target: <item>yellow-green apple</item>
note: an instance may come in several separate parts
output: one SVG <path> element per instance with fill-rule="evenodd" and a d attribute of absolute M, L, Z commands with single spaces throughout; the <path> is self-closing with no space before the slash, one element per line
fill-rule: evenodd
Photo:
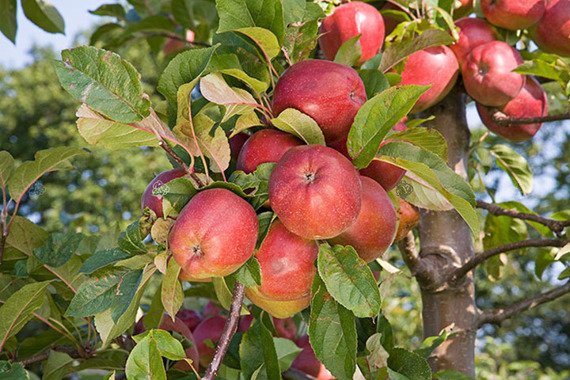
<path fill-rule="evenodd" d="M 352 225 L 356 219 L 360 210 L 361 196 L 361 185 L 358 173 L 349 160 L 337 151 L 331 148 L 318 145 L 307 145 L 291 148 L 277 164 L 270 177 L 269 184 L 269 200 L 274 211 L 284 225 L 292 232 L 307 239 L 327 239 L 336 236 Z"/>
<path fill-rule="evenodd" d="M 462 66 L 462 72 L 465 88 L 468 94 L 477 102 L 487 106 L 499 107 L 504 105 L 518 94 L 524 85 L 526 78 L 522 75 L 512 71 L 524 62 L 519 52 L 505 42 L 499 41 L 493 41 L 478 46 L 467 56 Z"/>
<path fill-rule="evenodd" d="M 366 100 L 366 94 L 364 84 L 356 71 L 348 66 L 324 60 L 306 60 L 297 63 L 287 69 L 277 82 L 273 97 L 273 112 L 275 116 L 288 108 L 293 108 L 306 114 L 315 120 L 322 130 L 327 143 L 335 142 L 347 136 L 357 111 Z"/>
<path fill-rule="evenodd" d="M 397 211 L 399 217 L 399 221 L 395 239 L 393 240 L 397 241 L 401 240 L 419 223 L 420 215 L 416 207 L 405 201 L 406 200 L 399 199 L 399 207 Z"/>
<path fill-rule="evenodd" d="M 249 173 L 253 172 L 259 165 L 265 163 L 278 162 L 285 153 L 291 148 L 296 146 L 303 145 L 303 141 L 288 133 L 274 129 L 264 129 L 255 133 L 246 141 L 241 150 L 237 162 L 236 169 Z"/>
<path fill-rule="evenodd" d="M 457 42 L 450 46 L 460 65 L 464 62 L 465 58 L 474 48 L 483 44 L 497 39 L 497 35 L 492 26 L 483 19 L 479 18 L 461 18 L 454 23 L 459 29 L 459 38 Z"/>
<path fill-rule="evenodd" d="M 454 18 L 460 18 L 466 16 L 472 12 L 473 10 L 473 0 L 455 0 L 455 8 L 453 14 Z"/>
<path fill-rule="evenodd" d="M 245 133 L 241 132 L 230 138 L 229 139 L 230 150 L 232 159 L 237 161 L 238 157 L 239 154 L 243 146 L 250 136 Z"/>
<path fill-rule="evenodd" d="M 436 104 L 446 96 L 455 84 L 458 74 L 459 67 L 457 59 L 451 50 L 446 46 L 437 46 L 413 52 L 407 59 L 401 74 L 402 76 L 401 84 L 431 85 L 431 87 L 421 96 L 413 107 L 412 112 L 420 112 Z"/>
<path fill-rule="evenodd" d="M 157 175 L 147 186 L 141 197 L 141 207 L 143 210 L 148 207 L 150 209 L 155 213 L 157 217 L 161 218 L 164 216 L 162 202 L 163 197 L 159 194 L 155 195 L 153 193 L 154 190 L 159 188 L 174 179 L 184 176 L 186 173 L 184 169 L 178 168 L 167 171 L 165 171 Z"/>
<path fill-rule="evenodd" d="M 202 191 L 195 195 L 181 211 L 169 234 L 168 244 L 174 258 L 182 269 L 181 278 L 192 281 L 226 276 L 232 273 L 245 263 L 253 254 L 257 240 L 258 222 L 255 211 L 251 205 L 231 191 L 220 188 L 215 188 Z"/>
<path fill-rule="evenodd" d="M 343 4 L 334 9 L 333 13 L 326 17 L 322 22 L 320 30 L 319 44 L 326 58 L 333 61 L 337 53 L 342 44 L 353 37 L 360 35 L 359 41 L 361 49 L 361 54 L 360 63 L 368 60 L 377 54 L 382 47 L 384 40 L 384 21 L 377 9 L 370 5 L 359 1 L 352 2 Z"/>
<path fill-rule="evenodd" d="M 548 107 L 546 94 L 539 83 L 532 77 L 527 77 L 526 84 L 516 97 L 507 103 L 500 111 L 509 117 L 516 118 L 542 117 L 548 114 Z M 505 138 L 512 141 L 522 141 L 530 139 L 537 133 L 541 126 L 541 123 L 523 124 L 499 125 L 493 119 L 492 110 L 477 103 L 477 110 L 483 122 L 488 129 Z"/>
<path fill-rule="evenodd" d="M 292 363 L 291 367 L 301 371 L 309 375 L 318 380 L 333 380 L 334 378 L 332 375 L 317 358 L 310 344 L 309 337 L 305 335 L 293 341 L 302 350 Z"/>
<path fill-rule="evenodd" d="M 193 333 L 199 355 L 199 362 L 202 367 L 207 367 L 214 355 L 215 351 L 215 347 L 220 339 L 226 322 L 226 318 L 222 316 L 215 316 L 206 319 L 199 324 L 195 329 Z"/>
<path fill-rule="evenodd" d="M 362 203 L 360 212 L 355 223 L 339 235 L 329 241 L 334 244 L 349 245 L 355 248 L 360 257 L 367 262 L 371 262 L 381 256 L 390 246 L 394 240 L 397 226 L 397 219 L 396 212 L 388 195 L 382 186 L 375 181 L 367 177 L 361 176 L 362 190 Z"/>
<path fill-rule="evenodd" d="M 570 57 L 570 0 L 548 0 L 546 6 L 546 10 L 543 16 L 535 26 L 532 31 L 533 39 L 542 50 L 546 52 L 553 53 L 563 56 Z"/>
<path fill-rule="evenodd" d="M 246 288 L 245 293 L 246 295 L 252 303 L 264 310 L 272 316 L 278 318 L 285 318 L 290 317 L 307 308 L 310 304 L 311 299 L 310 292 L 306 296 L 291 300 L 280 301 L 271 299 L 261 294 L 257 288 Z"/>
<path fill-rule="evenodd" d="M 539 21 L 545 12 L 546 0 L 481 0 L 481 9 L 485 18 L 491 23 L 502 28 L 510 30 L 526 29 Z"/>

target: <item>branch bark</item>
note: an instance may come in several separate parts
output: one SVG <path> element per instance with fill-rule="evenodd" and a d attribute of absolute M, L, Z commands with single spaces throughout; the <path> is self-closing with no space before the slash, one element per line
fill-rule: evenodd
<path fill-rule="evenodd" d="M 494 113 L 492 114 L 492 118 L 494 122 L 500 125 L 505 125 L 528 124 L 548 122 L 567 120 L 570 119 L 570 112 L 554 115 L 550 115 L 538 117 L 515 118 L 507 115 L 500 111 L 495 109 Z"/>
<path fill-rule="evenodd" d="M 570 293 L 570 282 L 563 285 L 513 304 L 504 308 L 500 308 L 484 311 L 479 316 L 477 320 L 477 327 L 479 327 L 486 323 L 499 324 L 513 316 L 536 307 L 542 304 L 552 301 L 569 293 Z"/>
<path fill-rule="evenodd" d="M 528 239 L 496 247 L 477 254 L 468 261 L 462 266 L 449 273 L 444 280 L 447 283 L 453 283 L 459 280 L 469 273 L 472 270 L 491 257 L 504 253 L 515 251 L 522 248 L 541 247 L 562 247 L 569 243 L 570 243 L 570 240 L 560 239 Z"/>
<path fill-rule="evenodd" d="M 208 367 L 202 380 L 214 380 L 223 360 L 233 336 L 237 330 L 241 309 L 244 297 L 245 288 L 243 284 L 236 282 L 233 291 L 232 301 L 230 309 L 230 314 L 227 320 L 212 361 Z"/>
<path fill-rule="evenodd" d="M 560 234 L 564 229 L 566 227 L 570 226 L 570 220 L 561 221 L 547 218 L 538 215 L 520 212 L 515 210 L 510 209 L 506 209 L 497 205 L 477 200 L 477 207 L 484 209 L 494 215 L 502 215 L 523 220 L 527 220 L 536 222 L 545 226 L 557 234 Z"/>

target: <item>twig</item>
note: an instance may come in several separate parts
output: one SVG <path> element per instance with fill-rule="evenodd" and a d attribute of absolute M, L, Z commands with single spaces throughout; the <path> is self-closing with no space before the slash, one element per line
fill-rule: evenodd
<path fill-rule="evenodd" d="M 212 361 L 208 367 L 202 380 L 214 380 L 225 355 L 229 347 L 229 345 L 233 336 L 237 330 L 240 313 L 244 296 L 245 286 L 242 284 L 236 281 L 233 292 L 229 318 L 227 320 Z"/>
<path fill-rule="evenodd" d="M 511 317 L 540 305 L 554 300 L 566 294 L 570 293 L 570 282 L 563 285 L 513 304 L 507 307 L 483 311 L 477 319 L 477 327 L 479 327 L 486 323 L 499 324 Z"/>
<path fill-rule="evenodd" d="M 49 351 L 34 355 L 28 358 L 17 361 L 25 366 L 38 362 L 45 360 L 49 357 Z M 75 350 L 64 347 L 55 347 L 50 350 L 62 352 L 67 354 L 73 358 L 81 358 L 82 356 Z"/>
<path fill-rule="evenodd" d="M 190 173 L 192 173 L 190 169 L 185 163 L 172 149 L 168 144 L 167 142 L 161 139 L 159 142 L 159 146 L 173 159 L 185 170 Z"/>
<path fill-rule="evenodd" d="M 178 34 L 165 32 L 141 32 L 140 35 L 147 37 L 165 37 L 180 41 L 185 43 L 190 46 L 194 46 L 211 47 L 212 45 L 208 43 L 199 41 L 189 41 L 186 39 L 179 36 Z"/>
<path fill-rule="evenodd" d="M 495 110 L 492 114 L 492 120 L 496 123 L 500 125 L 506 125 L 527 124 L 549 122 L 566 120 L 570 119 L 570 112 L 562 113 L 563 114 L 550 115 L 535 117 L 515 118 L 507 115 L 500 111 L 495 109 Z"/>
<path fill-rule="evenodd" d="M 481 252 L 477 254 L 462 266 L 454 270 L 445 278 L 445 282 L 452 283 L 463 277 L 473 269 L 488 259 L 499 254 L 514 251 L 522 248 L 539 247 L 562 247 L 569 243 L 570 243 L 570 240 L 560 239 L 528 239 L 500 246 Z"/>
<path fill-rule="evenodd" d="M 484 209 L 495 215 L 502 215 L 523 220 L 527 220 L 536 222 L 545 226 L 557 234 L 560 234 L 564 228 L 570 226 L 570 220 L 561 221 L 547 218 L 538 215 L 520 212 L 515 210 L 510 209 L 506 209 L 494 204 L 484 202 L 477 200 L 477 207 Z"/>

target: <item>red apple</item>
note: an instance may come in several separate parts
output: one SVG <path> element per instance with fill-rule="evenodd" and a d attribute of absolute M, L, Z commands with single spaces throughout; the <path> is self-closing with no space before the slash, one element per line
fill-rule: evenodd
<path fill-rule="evenodd" d="M 283 318 L 285 319 L 277 318 L 273 318 L 273 323 L 278 337 L 281 337 L 287 339 L 292 340 L 296 337 L 297 331 L 297 327 L 294 320 L 291 318 Z"/>
<path fill-rule="evenodd" d="M 362 204 L 360 212 L 356 222 L 341 234 L 330 240 L 332 244 L 349 245 L 355 248 L 361 258 L 367 262 L 370 262 L 381 256 L 390 246 L 393 242 L 396 231 L 397 219 L 396 213 L 389 197 L 385 190 L 375 181 L 367 177 L 361 176 L 362 190 Z"/>
<path fill-rule="evenodd" d="M 492 26 L 483 19 L 479 18 L 463 18 L 456 21 L 455 24 L 460 29 L 459 34 L 459 40 L 449 47 L 451 48 L 461 66 L 466 57 L 474 48 L 483 44 L 497 39 L 497 35 Z"/>
<path fill-rule="evenodd" d="M 231 153 L 231 157 L 233 160 L 237 160 L 239 154 L 243 146 L 250 136 L 245 133 L 241 132 L 230 138 L 229 139 L 230 149 Z"/>
<path fill-rule="evenodd" d="M 507 116 L 516 118 L 539 117 L 548 115 L 548 107 L 546 94 L 538 82 L 532 77 L 527 77 L 526 84 L 517 96 L 505 105 L 501 111 Z M 492 116 L 492 111 L 477 103 L 477 110 L 484 124 L 493 132 L 511 141 L 522 141 L 527 140 L 533 137 L 541 127 L 542 123 L 524 124 L 500 125 L 493 121 Z"/>
<path fill-rule="evenodd" d="M 410 55 L 405 62 L 402 74 L 402 80 L 400 84 L 404 85 L 408 84 L 427 85 L 432 85 L 419 99 L 413 108 L 411 112 L 420 112 L 436 104 L 446 96 L 455 84 L 458 74 L 459 66 L 456 58 L 452 51 L 446 46 L 437 46 L 418 51 Z"/>
<path fill-rule="evenodd" d="M 526 29 L 539 21 L 545 12 L 545 0 L 481 0 L 481 9 L 486 19 L 491 23 L 502 28 L 510 30 Z"/>
<path fill-rule="evenodd" d="M 467 57 L 462 66 L 462 72 L 465 88 L 468 94 L 476 101 L 484 105 L 499 107 L 504 105 L 518 94 L 524 85 L 526 79 L 523 75 L 511 72 L 524 62 L 518 51 L 506 43 L 501 41 L 493 41 L 481 45 L 475 48 Z"/>
<path fill-rule="evenodd" d="M 202 311 L 202 315 L 206 318 L 223 314 L 224 310 L 219 304 L 209 300 L 203 308 Z"/>
<path fill-rule="evenodd" d="M 278 162 L 287 150 L 295 146 L 303 145 L 303 141 L 288 133 L 273 129 L 265 129 L 259 131 L 254 134 L 246 141 L 239 154 L 237 162 L 236 169 L 249 173 L 253 172 L 260 164 L 265 163 Z"/>
<path fill-rule="evenodd" d="M 198 325 L 194 331 L 193 335 L 196 342 L 199 355 L 199 362 L 202 367 L 206 368 L 211 361 L 215 352 L 215 347 L 220 339 L 226 322 L 226 318 L 221 316 L 214 316 L 216 317 L 207 318 Z"/>
<path fill-rule="evenodd" d="M 289 150 L 278 163 L 271 175 L 269 182 L 269 199 L 275 213 L 288 230 L 307 239 L 323 239 L 332 238 L 348 228 L 355 221 L 360 210 L 361 186 L 358 173 L 349 160 L 334 149 L 318 145 L 309 145 L 296 147 Z"/>
<path fill-rule="evenodd" d="M 185 169 L 177 168 L 167 171 L 165 171 L 157 175 L 147 186 L 141 197 L 141 207 L 143 210 L 148 207 L 150 209 L 155 213 L 158 218 L 162 218 L 164 216 L 162 204 L 162 195 L 153 195 L 153 190 L 157 189 L 172 180 L 184 176 L 186 173 Z"/>
<path fill-rule="evenodd" d="M 182 268 L 183 272 L 181 277 L 190 281 L 225 276 L 231 274 L 247 261 L 253 254 L 257 240 L 258 224 L 257 216 L 252 206 L 244 200 L 229 190 L 217 188 L 202 191 L 195 195 L 181 211 L 169 234 L 169 246 L 174 258 Z"/>
<path fill-rule="evenodd" d="M 293 341 L 302 350 L 292 363 L 291 367 L 299 370 L 319 380 L 333 380 L 334 378 L 332 375 L 316 357 L 314 352 L 310 344 L 309 337 L 305 335 Z"/>
<path fill-rule="evenodd" d="M 393 240 L 397 241 L 401 240 L 419 223 L 420 215 L 416 207 L 405 201 L 399 198 L 399 210 L 398 208 L 399 221 L 395 239 Z"/>
<path fill-rule="evenodd" d="M 190 331 L 193 331 L 198 324 L 202 321 L 202 317 L 196 312 L 192 310 L 185 309 L 181 309 L 176 315 L 176 317 L 182 321 L 188 327 Z"/>
<path fill-rule="evenodd" d="M 257 306 L 264 310 L 272 316 L 278 318 L 286 318 L 291 317 L 309 306 L 311 299 L 310 293 L 303 297 L 291 300 L 280 301 L 269 298 L 259 292 L 258 288 L 246 288 L 245 293 L 249 300 Z"/>
<path fill-rule="evenodd" d="M 453 14 L 454 18 L 459 18 L 464 17 L 471 13 L 473 10 L 473 0 L 456 0 L 455 3 L 455 8 Z"/>
<path fill-rule="evenodd" d="M 239 321 L 238 328 L 237 332 L 244 332 L 248 330 L 251 325 L 253 321 L 253 317 L 250 313 L 249 315 L 245 315 L 241 316 Z"/>
<path fill-rule="evenodd" d="M 306 60 L 295 64 L 285 71 L 278 81 L 274 91 L 273 100 L 273 112 L 275 116 L 288 108 L 294 108 L 308 115 L 314 119 L 322 130 L 327 143 L 335 142 L 347 136 L 357 111 L 366 100 L 366 94 L 364 84 L 355 70 L 345 65 L 323 60 Z"/>
<path fill-rule="evenodd" d="M 546 52 L 553 53 L 563 56 L 570 57 L 570 0 L 548 0 L 546 6 L 546 10 L 543 16 L 533 29 L 533 39 L 542 50 Z"/>
<path fill-rule="evenodd" d="M 368 60 L 377 54 L 383 45 L 384 39 L 384 21 L 377 9 L 370 5 L 359 1 L 355 1 L 338 6 L 329 16 L 323 20 L 320 29 L 319 44 L 326 58 L 333 61 L 337 53 L 342 44 L 353 37 L 360 35 L 361 56 L 360 63 Z"/>

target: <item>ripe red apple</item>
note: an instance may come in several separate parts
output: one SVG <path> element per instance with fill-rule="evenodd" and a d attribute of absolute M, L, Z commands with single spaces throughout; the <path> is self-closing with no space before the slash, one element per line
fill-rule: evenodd
<path fill-rule="evenodd" d="M 543 16 L 532 30 L 533 38 L 536 43 L 543 51 L 557 54 L 563 56 L 570 57 L 570 0 L 549 0 L 546 5 L 546 9 Z"/>
<path fill-rule="evenodd" d="M 199 355 L 199 362 L 202 367 L 206 368 L 211 361 L 215 352 L 215 348 L 222 334 L 226 322 L 226 318 L 221 316 L 215 316 L 206 319 L 199 324 L 194 331 L 193 335 L 196 342 Z M 212 344 L 215 347 L 211 347 Z"/>
<path fill-rule="evenodd" d="M 358 217 L 355 223 L 339 235 L 329 241 L 334 244 L 349 245 L 354 247 L 361 258 L 367 262 L 372 261 L 381 256 L 390 246 L 394 240 L 397 227 L 397 218 L 396 213 L 389 197 L 384 188 L 375 181 L 367 177 L 361 176 L 362 190 L 362 206 Z"/>
<path fill-rule="evenodd" d="M 193 331 L 198 324 L 202 321 L 202 317 L 196 312 L 194 310 L 182 309 L 176 314 L 176 317 L 182 321 L 189 329 L 191 331 Z"/>
<path fill-rule="evenodd" d="M 538 82 L 532 77 L 527 77 L 526 84 L 516 97 L 506 104 L 501 111 L 507 116 L 516 118 L 537 117 L 546 116 L 548 113 L 548 107 L 546 94 Z M 492 116 L 492 111 L 477 103 L 477 110 L 484 124 L 493 132 L 511 141 L 522 141 L 527 140 L 533 137 L 541 127 L 542 123 L 524 124 L 500 125 L 493 121 Z"/>
<path fill-rule="evenodd" d="M 273 322 L 276 332 L 277 336 L 287 339 L 292 340 L 296 337 L 297 331 L 297 327 L 294 320 L 291 318 L 273 318 Z"/>
<path fill-rule="evenodd" d="M 273 98 L 273 112 L 275 116 L 287 108 L 294 108 L 308 115 L 314 119 L 322 130 L 327 143 L 335 142 L 347 136 L 357 111 L 366 100 L 366 94 L 364 84 L 355 70 L 345 65 L 323 60 L 306 60 L 297 63 L 287 69 L 279 79 L 275 88 Z"/>
<path fill-rule="evenodd" d="M 246 141 L 241 150 L 237 162 L 236 169 L 249 173 L 253 172 L 262 163 L 278 162 L 287 150 L 295 146 L 303 145 L 303 141 L 288 133 L 273 129 L 264 129 L 255 133 Z"/>
<path fill-rule="evenodd" d="M 162 218 L 164 216 L 162 204 L 162 195 L 153 195 L 153 190 L 157 189 L 163 185 L 174 179 L 184 176 L 186 174 L 185 170 L 180 168 L 176 168 L 168 171 L 165 171 L 157 175 L 147 186 L 141 197 L 141 209 L 149 208 L 155 213 L 158 218 Z"/>
<path fill-rule="evenodd" d="M 416 207 L 405 201 L 401 199 L 399 201 L 399 210 L 398 208 L 399 221 L 395 239 L 393 240 L 397 241 L 401 240 L 419 223 L 420 215 Z"/>
<path fill-rule="evenodd" d="M 459 34 L 459 40 L 450 47 L 461 66 L 466 57 L 474 48 L 483 44 L 497 39 L 497 35 L 492 26 L 483 19 L 479 18 L 463 18 L 456 21 L 455 24 L 460 29 Z"/>
<path fill-rule="evenodd" d="M 473 10 L 473 0 L 459 0 L 455 1 L 455 7 L 456 7 L 453 14 L 454 18 L 459 18 L 464 17 L 471 13 Z"/>
<path fill-rule="evenodd" d="M 520 91 L 524 85 L 526 79 L 523 75 L 511 72 L 524 62 L 518 51 L 506 43 L 501 41 L 493 41 L 481 45 L 475 48 L 467 57 L 462 66 L 462 72 L 465 88 L 468 94 L 476 101 L 484 105 L 498 107 L 502 106 L 515 97 Z"/>
<path fill-rule="evenodd" d="M 358 173 L 349 160 L 340 153 L 331 148 L 318 145 L 309 145 L 292 148 L 288 151 L 277 164 L 269 179 L 269 199 L 274 211 L 288 230 L 307 239 L 324 239 L 331 238 L 339 234 L 353 224 L 360 210 L 361 194 L 361 186 Z"/>
<path fill-rule="evenodd" d="M 206 318 L 207 318 L 223 314 L 224 310 L 219 304 L 209 300 L 203 308 L 202 311 L 202 315 Z"/>
<path fill-rule="evenodd" d="M 241 132 L 230 138 L 229 139 L 231 157 L 233 160 L 237 160 L 239 154 L 243 146 L 250 136 L 245 133 Z"/>
<path fill-rule="evenodd" d="M 353 37 L 360 35 L 361 56 L 360 63 L 368 60 L 377 54 L 382 47 L 384 40 L 384 21 L 377 9 L 370 5 L 359 1 L 349 2 L 334 9 L 333 13 L 326 17 L 322 22 L 320 30 L 319 44 L 326 58 L 333 61 L 337 53 L 342 44 Z"/>
<path fill-rule="evenodd" d="M 183 269 L 182 278 L 189 280 L 226 276 L 232 273 L 247 261 L 253 254 L 257 240 L 258 224 L 257 216 L 252 206 L 244 200 L 229 190 L 217 188 L 202 191 L 195 195 L 181 211 L 169 234 L 169 246 L 174 258 Z"/>
<path fill-rule="evenodd" d="M 335 378 L 332 375 L 316 357 L 314 352 L 310 344 L 309 337 L 305 335 L 293 341 L 302 350 L 292 363 L 291 367 L 299 370 L 319 380 L 331 380 Z"/>
<path fill-rule="evenodd" d="M 539 21 L 545 12 L 545 0 L 481 0 L 481 9 L 486 19 L 491 23 L 497 26 L 510 30 L 526 29 Z"/>
<path fill-rule="evenodd" d="M 411 112 L 420 112 L 436 104 L 446 96 L 455 84 L 458 74 L 459 66 L 456 58 L 452 51 L 446 46 L 437 46 L 418 51 L 410 55 L 405 62 L 402 74 L 402 80 L 400 84 L 404 85 L 408 84 L 427 85 L 432 85 L 419 99 L 413 108 Z"/>

